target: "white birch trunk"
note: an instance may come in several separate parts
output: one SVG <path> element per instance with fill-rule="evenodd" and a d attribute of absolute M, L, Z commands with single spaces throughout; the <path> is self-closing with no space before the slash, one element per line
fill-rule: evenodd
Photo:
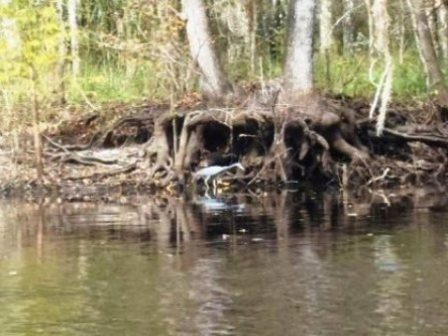
<path fill-rule="evenodd" d="M 288 30 L 288 40 L 286 54 L 286 60 L 284 70 L 284 90 L 290 94 L 298 93 L 301 94 L 308 94 L 312 92 L 313 88 L 313 34 L 314 22 L 315 0 L 292 0 L 290 7 L 290 14 Z"/>
<path fill-rule="evenodd" d="M 186 26 L 187 36 L 189 43 L 191 55 L 199 67 L 201 74 L 201 85 L 204 94 L 214 97 L 223 96 L 231 91 L 230 85 L 226 81 L 218 61 L 213 45 L 210 33 L 204 4 L 202 0 L 182 0 L 183 13 L 187 21 Z"/>
<path fill-rule="evenodd" d="M 438 26 L 438 37 L 442 59 L 445 61 L 448 60 L 448 14 L 447 5 L 444 1 L 440 1 L 437 8 Z"/>
<path fill-rule="evenodd" d="M 324 54 L 330 50 L 333 44 L 332 21 L 332 13 L 331 8 L 332 0 L 320 0 L 320 13 L 319 17 L 320 21 L 320 32 L 319 30 L 320 38 L 320 54 Z"/>
<path fill-rule="evenodd" d="M 68 0 L 67 4 L 68 18 L 69 29 L 70 39 L 71 55 L 72 61 L 72 74 L 75 79 L 78 77 L 80 70 L 79 44 L 79 35 L 77 19 L 78 2 L 79 0 Z"/>

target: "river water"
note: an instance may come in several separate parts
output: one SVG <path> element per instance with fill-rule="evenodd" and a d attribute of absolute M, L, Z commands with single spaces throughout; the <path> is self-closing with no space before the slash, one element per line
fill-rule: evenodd
<path fill-rule="evenodd" d="M 0 335 L 310 335 L 448 335 L 448 210 L 446 196 L 428 193 L 374 194 L 362 201 L 334 194 L 293 193 L 286 192 L 255 196 L 250 195 L 164 199 L 160 198 L 136 197 L 122 204 L 54 203 L 29 204 L 12 200 L 0 202 Z"/>

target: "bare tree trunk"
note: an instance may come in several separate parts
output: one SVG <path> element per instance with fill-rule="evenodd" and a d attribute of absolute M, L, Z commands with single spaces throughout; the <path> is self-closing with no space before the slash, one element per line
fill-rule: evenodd
<path fill-rule="evenodd" d="M 436 52 L 428 22 L 426 13 L 425 13 L 423 0 L 407 0 L 409 6 L 411 11 L 416 38 L 419 49 L 422 62 L 425 68 L 428 80 L 428 90 L 437 90 L 437 98 L 442 106 L 448 106 L 448 88 L 445 81 L 438 61 Z"/>
<path fill-rule="evenodd" d="M 257 60 L 256 53 L 256 43 L 257 21 L 257 1 L 255 0 L 250 0 L 249 4 L 248 5 L 249 18 L 250 50 L 250 64 L 252 73 L 254 73 L 256 68 L 256 58 Z"/>
<path fill-rule="evenodd" d="M 312 92 L 313 88 L 313 32 L 314 22 L 315 0 L 293 0 L 290 5 L 288 29 L 288 39 L 286 48 L 286 59 L 284 69 L 283 85 L 287 95 L 296 94 L 308 94 Z"/>
<path fill-rule="evenodd" d="M 332 86 L 331 85 L 330 57 L 331 49 L 334 43 L 333 37 L 332 16 L 332 10 L 331 6 L 332 2 L 331 0 L 320 0 L 320 13 L 319 17 L 320 21 L 320 27 L 319 31 L 320 35 L 320 47 L 319 45 L 321 55 L 324 57 L 325 65 L 325 75 L 328 87 Z"/>
<path fill-rule="evenodd" d="M 397 28 L 399 35 L 399 63 L 402 64 L 404 60 L 405 39 L 406 29 L 405 22 L 406 22 L 405 18 L 406 16 L 404 0 L 399 0 L 400 10 L 399 18 L 398 23 L 398 30 Z"/>
<path fill-rule="evenodd" d="M 372 40 L 373 47 L 377 54 L 383 55 L 386 57 L 391 57 L 390 52 L 390 42 L 389 33 L 390 21 L 387 9 L 387 0 L 374 0 L 371 8 L 372 12 L 373 24 L 374 29 L 373 33 Z"/>
<path fill-rule="evenodd" d="M 37 86 L 38 79 L 36 69 L 31 69 L 32 90 L 32 105 L 33 125 L 34 145 L 36 165 L 37 179 L 37 183 L 42 186 L 43 182 L 43 176 L 44 172 L 43 167 L 43 153 L 41 137 L 40 128 L 39 103 L 38 104 L 37 90 L 36 86 Z"/>
<path fill-rule="evenodd" d="M 390 28 L 390 19 L 387 8 L 388 0 L 374 0 L 373 4 L 371 7 L 371 14 L 373 21 L 372 44 L 374 53 L 373 57 L 382 57 L 384 61 L 385 65 L 382 77 L 377 86 L 375 97 L 368 117 L 373 117 L 373 114 L 379 104 L 379 109 L 377 119 L 377 134 L 381 135 L 383 130 L 387 112 L 387 107 L 391 97 L 393 80 L 393 58 L 391 53 L 389 32 Z"/>
<path fill-rule="evenodd" d="M 436 25 L 435 6 L 435 0 L 424 0 L 424 8 L 427 18 L 428 26 L 431 33 L 432 38 L 435 48 L 436 53 L 438 52 L 437 33 Z"/>
<path fill-rule="evenodd" d="M 368 21 L 369 41 L 369 54 L 371 57 L 373 50 L 373 31 L 374 31 L 373 27 L 372 8 L 371 0 L 365 0 L 365 4 L 367 12 L 368 17 Z"/>
<path fill-rule="evenodd" d="M 203 93 L 207 96 L 216 98 L 224 96 L 232 91 L 231 87 L 225 77 L 219 64 L 216 53 L 214 48 L 209 29 L 209 25 L 204 4 L 202 0 L 182 0 L 183 12 L 187 21 L 186 26 L 187 36 L 192 56 L 199 68 L 201 73 L 201 85 Z"/>
<path fill-rule="evenodd" d="M 68 14 L 68 18 L 70 37 L 71 54 L 72 62 L 72 74 L 75 79 L 78 77 L 80 70 L 79 44 L 79 36 L 77 20 L 78 0 L 68 0 L 67 5 Z"/>
<path fill-rule="evenodd" d="M 324 54 L 330 50 L 334 43 L 332 30 L 332 12 L 331 8 L 332 0 L 320 0 L 320 16 L 319 14 L 320 24 L 320 46 L 319 46 L 321 54 Z"/>
<path fill-rule="evenodd" d="M 353 46 L 355 39 L 355 35 L 353 21 L 354 0 L 344 0 L 344 15 L 345 17 L 343 23 L 343 44 L 344 52 L 349 53 L 353 53 Z"/>
<path fill-rule="evenodd" d="M 447 4 L 443 1 L 440 0 L 437 6 L 438 28 L 438 37 L 440 48 L 441 53 L 441 57 L 445 63 L 448 59 L 448 15 Z"/>
<path fill-rule="evenodd" d="M 56 73 L 57 79 L 61 83 L 59 92 L 58 93 L 60 98 L 59 99 L 62 104 L 65 103 L 65 69 L 67 54 L 67 48 L 65 34 L 66 36 L 66 27 L 64 17 L 64 0 L 56 0 L 56 6 L 58 17 L 60 33 L 59 46 L 59 59 L 57 63 L 56 69 Z"/>

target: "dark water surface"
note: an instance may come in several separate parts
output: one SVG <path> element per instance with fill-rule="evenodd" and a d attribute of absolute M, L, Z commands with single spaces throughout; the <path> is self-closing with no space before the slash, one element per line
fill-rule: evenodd
<path fill-rule="evenodd" d="M 363 202 L 354 202 L 335 195 L 304 195 L 285 192 L 261 197 L 238 196 L 213 199 L 198 198 L 193 200 L 140 198 L 125 205 L 85 204 L 80 203 L 39 205 L 8 201 L 0 202 L 0 335 L 325 335 L 448 335 L 448 209 L 444 195 L 375 195 Z"/>

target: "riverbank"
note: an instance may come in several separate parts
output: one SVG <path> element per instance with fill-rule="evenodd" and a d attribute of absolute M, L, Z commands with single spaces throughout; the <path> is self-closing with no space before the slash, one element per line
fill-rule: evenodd
<path fill-rule="evenodd" d="M 81 199 L 100 198 L 144 192 L 159 192 L 174 194 L 198 187 L 203 190 L 203 182 L 194 180 L 192 172 L 208 166 L 224 166 L 239 161 L 246 168 L 244 172 L 240 171 L 219 176 L 218 189 L 248 189 L 258 192 L 262 190 L 285 187 L 343 188 L 352 189 L 367 188 L 372 189 L 432 186 L 443 188 L 448 182 L 448 126 L 440 118 L 440 112 L 435 105 L 428 103 L 411 106 L 400 103 L 390 107 L 383 135 L 378 136 L 375 132 L 375 120 L 368 120 L 369 102 L 352 100 L 345 97 L 326 97 L 327 101 L 338 110 L 349 111 L 354 118 L 352 124 L 345 124 L 342 120 L 340 128 L 344 133 L 344 126 L 356 125 L 354 132 L 369 155 L 355 160 L 328 149 L 328 154 L 318 152 L 319 134 L 310 128 L 308 138 L 300 143 L 282 133 L 286 143 L 291 145 L 285 153 L 294 163 L 290 178 L 284 180 L 267 172 L 277 164 L 275 155 L 271 161 L 266 159 L 269 152 L 254 143 L 251 139 L 263 140 L 265 146 L 273 147 L 276 130 L 268 129 L 270 124 L 263 119 L 255 128 L 247 124 L 261 116 L 265 119 L 269 112 L 244 106 L 209 109 L 197 98 L 184 101 L 171 110 L 168 105 L 144 103 L 138 105 L 120 104 L 106 106 L 109 111 L 87 111 L 48 126 L 42 134 L 44 173 L 40 182 L 36 174 L 34 150 L 31 145 L 32 133 L 19 135 L 21 145 L 13 149 L 3 146 L 0 158 L 0 190 L 3 195 L 32 195 L 47 194 L 58 195 L 64 199 Z M 175 168 L 179 147 L 183 140 L 182 125 L 176 124 L 195 114 L 202 117 L 206 114 L 207 118 L 201 125 L 202 145 L 190 156 L 195 158 L 180 171 Z M 224 121 L 211 119 L 211 111 L 229 118 L 245 115 L 244 128 L 237 124 L 227 128 Z M 168 148 L 163 149 L 163 143 L 155 141 L 158 126 L 162 125 Z M 162 148 L 166 157 L 161 162 L 160 155 Z M 291 147 L 297 152 L 291 155 Z M 193 125 L 185 123 L 185 127 Z"/>

